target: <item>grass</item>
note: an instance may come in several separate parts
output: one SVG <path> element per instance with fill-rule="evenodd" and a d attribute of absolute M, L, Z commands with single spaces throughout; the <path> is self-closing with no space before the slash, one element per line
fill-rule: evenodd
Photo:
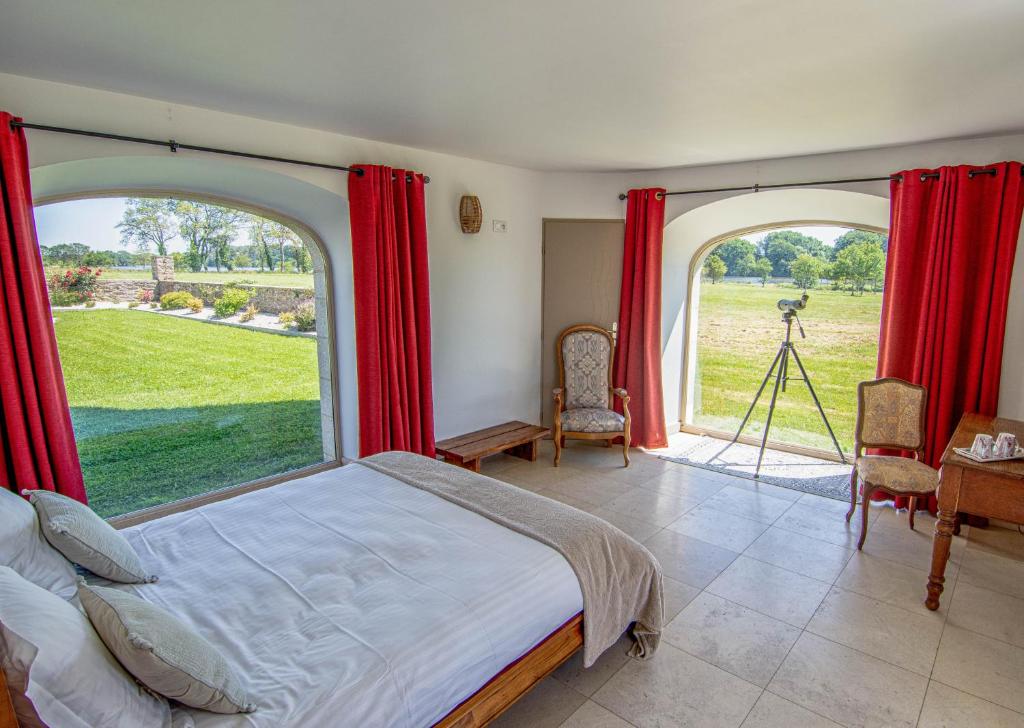
<path fill-rule="evenodd" d="M 316 341 L 308 338 L 279 336 L 138 311 L 108 310 L 60 311 L 55 325 L 73 421 L 90 504 L 104 518 L 298 468 L 323 460 Z"/>
<path fill-rule="evenodd" d="M 233 281 L 240 281 L 250 282 L 257 285 L 268 286 L 311 289 L 315 286 L 312 274 L 247 271 L 205 271 L 195 272 L 184 270 L 175 270 L 175 279 L 186 282 L 225 283 Z M 129 270 L 104 268 L 100 279 L 133 280 L 151 280 L 152 276 L 150 270 Z M 64 269 L 47 268 L 47 277 L 56 272 L 63 272 Z"/>
<path fill-rule="evenodd" d="M 705 281 L 701 285 L 698 331 L 697 383 L 694 407 L 694 424 L 732 432 L 738 427 L 779 347 L 786 331 L 775 301 L 799 297 L 800 291 L 792 287 L 723 282 L 714 285 Z M 856 387 L 858 382 L 875 377 L 881 295 L 868 293 L 860 297 L 833 290 L 811 290 L 809 304 L 801 316 L 808 338 L 801 339 L 794 325 L 793 340 L 840 443 L 846 452 L 852 451 L 856 409 Z M 772 440 L 829 449 L 833 447 L 804 383 L 792 380 L 786 392 L 779 395 L 770 435 Z M 771 382 L 744 433 L 761 435 L 771 394 Z M 800 376 L 793 361 L 789 375 Z"/>

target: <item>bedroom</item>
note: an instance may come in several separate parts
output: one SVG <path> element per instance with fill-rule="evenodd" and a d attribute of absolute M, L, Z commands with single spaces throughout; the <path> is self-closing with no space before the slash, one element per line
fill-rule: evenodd
<path fill-rule="evenodd" d="M 658 322 L 643 353 L 660 376 L 662 416 L 645 407 L 645 392 L 626 386 L 636 432 L 659 421 L 669 441 L 698 436 L 692 414 L 701 281 L 692 268 L 711 244 L 748 230 L 813 222 L 891 230 L 890 174 L 978 167 L 1024 158 L 1019 87 L 1021 10 L 1016 3 L 941 4 L 925 18 L 913 2 L 864 7 L 788 2 L 764 8 L 746 3 L 512 5 L 299 3 L 286 11 L 273 4 L 177 5 L 0 2 L 0 109 L 28 123 L 153 140 L 164 146 L 26 128 L 8 130 L 27 150 L 31 193 L 19 205 L 37 218 L 49 203 L 107 196 L 187 195 L 269 213 L 314 232 L 323 249 L 331 309 L 330 420 L 338 451 L 315 471 L 300 470 L 275 483 L 237 479 L 235 489 L 114 521 L 161 581 L 123 588 L 164 605 L 229 657 L 240 682 L 255 689 L 256 712 L 223 717 L 171 704 L 199 725 L 326 720 L 302 713 L 316 697 L 373 700 L 374 691 L 356 682 L 331 694 L 357 653 L 315 664 L 294 663 L 269 682 L 261 638 L 285 640 L 294 624 L 242 636 L 227 621 L 205 622 L 185 602 L 214 582 L 174 577 L 187 555 L 177 546 L 146 553 L 135 538 L 168 544 L 209 512 L 222 519 L 197 545 L 241 512 L 252 514 L 299 487 L 305 517 L 409 556 L 416 530 L 365 489 L 385 476 L 349 462 L 370 451 L 417 448 L 409 443 L 360 447 L 381 397 L 360 372 L 365 280 L 353 255 L 366 208 L 355 205 L 352 175 L 337 170 L 190 150 L 184 144 L 335 166 L 380 165 L 430 176 L 405 183 L 422 191 L 429 279 L 429 373 L 420 365 L 419 420 L 433 428 L 430 445 L 510 421 L 551 428 L 557 335 L 569 325 L 620 322 L 623 247 L 629 190 L 727 190 L 663 197 Z M 585 670 L 578 654 L 548 678 L 542 668 L 511 692 L 517 699 L 465 722 L 505 725 L 567 725 L 1020 724 L 1024 660 L 1020 605 L 1024 550 L 1019 532 L 1021 480 L 1005 486 L 997 509 L 963 510 L 992 523 L 960 519 L 938 611 L 923 608 L 932 562 L 935 506 L 922 500 L 911 532 L 908 511 L 883 500 L 844 519 L 850 504 L 666 459 L 653 448 L 631 447 L 625 469 L 620 447 L 569 438 L 555 469 L 553 441 L 541 439 L 536 462 L 500 454 L 483 460 L 481 472 L 594 515 L 639 541 L 664 575 L 663 638 L 650 660 L 630 660 L 621 642 Z M 477 606 L 519 643 L 456 658 L 454 635 L 410 623 L 408 633 L 439 651 L 411 657 L 403 676 L 424 693 L 418 700 L 383 702 L 422 712 L 376 722 L 416 725 L 435 723 L 577 613 L 568 602 L 582 598 L 530 581 L 517 593 L 483 569 L 450 587 L 508 594 L 528 615 L 502 614 L 497 598 Z M 992 380 L 984 408 L 957 389 L 941 435 L 928 439 L 926 461 L 936 466 L 963 411 L 1024 420 L 1024 269 L 1009 251 L 1000 363 L 976 375 L 957 370 L 954 382 Z M 45 417 L 47 436 L 2 440 L 7 490 L 64 488 L 40 483 L 39 463 L 78 457 L 67 429 Z M 557 550 L 406 484 L 398 493 L 437 515 L 429 549 L 444 551 L 444 518 L 534 556 Z M 253 558 L 283 559 L 307 539 L 311 551 L 292 565 L 311 588 L 344 572 L 317 569 L 314 555 L 330 545 L 297 528 L 293 504 L 276 506 Z M 561 220 L 586 228 L 583 251 L 552 279 L 550 226 Z M 366 509 L 366 522 L 349 522 L 315 491 L 325 476 L 361 469 L 362 479 L 333 483 Z M 409 584 L 387 583 L 358 619 L 399 619 L 412 598 Z M 249 571 L 237 564 L 206 576 L 228 575 L 224 598 L 242 600 Z M 460 200 L 474 196 L 483 208 L 479 233 L 462 232 Z M 4 274 L 3 300 L 25 300 L 29 277 Z M 548 576 L 564 587 L 566 563 L 548 559 Z M 368 527 L 376 517 L 409 526 L 374 534 Z M 9 414 L 26 390 L 5 389 L 2 411 Z M 67 401 L 63 391 L 40 380 L 39 396 Z M 38 246 L 21 228 L 2 245 Z M 267 703 L 268 685 L 286 686 L 287 701 Z M 985 338 L 961 321 L 964 349 Z M 813 289 L 805 321 L 812 342 L 817 295 Z M 862 513 L 871 521 L 864 547 L 858 551 Z M 35 370 L 24 358 L 3 377 Z M 968 178 L 972 186 L 995 182 L 987 173 Z M 124 689 L 137 683 L 115 662 Z M 9 362 L 18 350 L 6 340 L 0 352 Z M 779 48 L 798 29 L 801 45 Z"/>

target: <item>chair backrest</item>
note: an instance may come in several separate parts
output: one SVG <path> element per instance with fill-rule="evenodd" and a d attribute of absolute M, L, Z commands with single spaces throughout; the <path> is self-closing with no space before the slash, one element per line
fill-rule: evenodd
<path fill-rule="evenodd" d="M 924 446 L 924 431 L 927 396 L 927 388 L 896 378 L 883 378 L 862 382 L 858 386 L 858 413 L 855 436 L 857 455 L 862 447 L 908 450 L 920 453 Z"/>
<path fill-rule="evenodd" d="M 557 350 L 560 385 L 564 391 L 564 409 L 591 408 L 610 408 L 611 367 L 614 353 L 614 341 L 612 333 L 595 325 L 582 324 L 570 327 L 563 331 L 558 339 Z"/>

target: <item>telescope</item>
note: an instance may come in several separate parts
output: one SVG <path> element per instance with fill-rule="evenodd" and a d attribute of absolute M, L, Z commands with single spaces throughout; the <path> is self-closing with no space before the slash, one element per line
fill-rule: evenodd
<path fill-rule="evenodd" d="M 784 313 L 794 313 L 797 311 L 805 309 L 809 298 L 808 294 L 804 293 L 800 299 L 780 299 L 777 303 L 777 308 Z"/>

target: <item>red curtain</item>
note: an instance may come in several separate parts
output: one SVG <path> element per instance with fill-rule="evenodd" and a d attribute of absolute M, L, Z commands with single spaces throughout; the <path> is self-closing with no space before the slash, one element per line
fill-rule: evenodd
<path fill-rule="evenodd" d="M 630 397 L 631 427 L 631 446 L 662 447 L 667 446 L 661 372 L 661 298 L 662 252 L 665 202 L 662 188 L 632 190 L 628 192 L 618 326 L 619 335 L 613 372 L 613 385 L 626 389 Z M 621 412 L 621 403 L 615 399 L 616 408 Z"/>
<path fill-rule="evenodd" d="M 878 375 L 899 377 L 928 388 L 924 461 L 935 468 L 963 412 L 995 415 L 997 410 L 1009 288 L 1024 202 L 1020 163 L 1007 162 L 984 167 L 960 166 L 928 170 L 917 169 L 901 172 L 891 184 L 891 225 L 881 322 Z M 927 506 L 934 511 L 934 501 Z"/>
<path fill-rule="evenodd" d="M 4 216 L 0 228 L 0 476 L 3 486 L 17 492 L 23 489 L 47 489 L 87 502 L 56 343 L 41 257 L 36 236 L 29 179 L 27 149 L 23 129 L 11 129 L 12 115 L 0 111 L 0 208 Z"/>
<path fill-rule="evenodd" d="M 435 453 L 433 418 L 428 258 L 423 175 L 379 165 L 358 165 L 363 174 L 348 174 L 354 281 L 360 441 L 360 457 L 388 450 L 406 450 L 433 457 Z"/>

